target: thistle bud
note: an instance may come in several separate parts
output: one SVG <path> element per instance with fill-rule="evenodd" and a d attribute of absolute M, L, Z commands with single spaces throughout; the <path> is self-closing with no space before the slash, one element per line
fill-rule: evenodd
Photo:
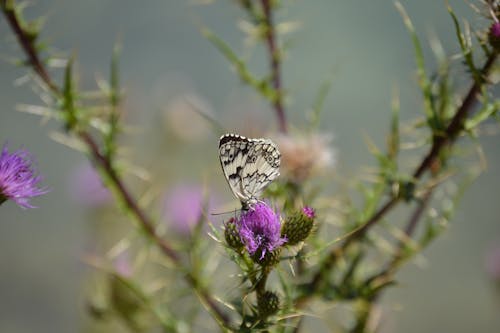
<path fill-rule="evenodd" d="M 488 40 L 490 44 L 495 50 L 499 51 L 500 49 L 500 22 L 494 22 L 490 27 L 488 34 Z"/>
<path fill-rule="evenodd" d="M 256 252 L 252 257 L 253 261 L 259 264 L 264 267 L 269 268 L 271 268 L 278 264 L 280 260 L 281 248 L 274 249 L 276 250 L 266 252 L 264 256 L 262 257 L 260 253 Z"/>
<path fill-rule="evenodd" d="M 279 310 L 280 302 L 278 295 L 275 293 L 270 291 L 266 291 L 263 293 L 257 295 L 257 302 L 259 314 L 263 317 L 266 317 L 275 314 Z"/>
<path fill-rule="evenodd" d="M 224 234 L 226 242 L 230 247 L 236 250 L 240 249 L 244 246 L 240 238 L 239 231 L 234 218 L 232 218 L 227 222 L 225 223 L 225 227 Z"/>
<path fill-rule="evenodd" d="M 311 207 L 305 206 L 301 211 L 294 214 L 288 217 L 285 222 L 282 229 L 282 236 L 287 238 L 287 245 L 295 245 L 304 240 L 308 237 L 311 231 L 314 224 L 315 212 Z"/>

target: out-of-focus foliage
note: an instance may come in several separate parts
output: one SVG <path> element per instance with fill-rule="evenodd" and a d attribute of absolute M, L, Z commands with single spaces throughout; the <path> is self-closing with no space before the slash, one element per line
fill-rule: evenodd
<path fill-rule="evenodd" d="M 498 127 L 498 102 L 494 88 L 500 36 L 500 4 L 496 1 L 478 1 L 476 7 L 486 18 L 474 30 L 449 7 L 450 25 L 455 31 L 459 55 L 447 56 L 437 40 L 431 43 L 437 69 L 431 72 L 423 43 L 404 7 L 397 1 L 396 6 L 414 48 L 417 81 L 421 96 L 422 113 L 414 120 L 401 123 L 399 94 L 393 97 L 392 110 L 388 110 L 386 147 L 380 147 L 367 138 L 368 147 L 377 165 L 361 172 L 342 192 L 329 179 L 339 158 L 332 146 L 331 129 L 322 125 L 322 110 L 333 80 L 320 84 L 310 112 L 304 110 L 301 122 L 291 118 L 289 114 L 291 93 L 283 81 L 288 44 L 286 39 L 298 25 L 284 19 L 288 3 L 284 1 L 234 1 L 230 4 L 238 9 L 245 36 L 255 47 L 255 55 L 266 64 L 262 73 L 218 32 L 207 26 L 201 26 L 201 33 L 228 62 L 240 79 L 268 104 L 268 118 L 277 121 L 275 133 L 258 133 L 274 140 L 281 153 L 281 177 L 266 186 L 261 203 L 233 211 L 222 205 L 208 180 L 173 186 L 165 193 L 155 176 L 158 167 L 137 167 L 125 150 L 121 142 L 132 133 L 125 118 L 119 66 L 120 48 L 116 46 L 111 56 L 108 80 L 97 79 L 95 89 L 83 89 L 78 84 L 79 71 L 75 56 L 65 56 L 63 72 L 49 68 L 56 56 L 41 42 L 42 20 L 26 20 L 23 3 L 0 0 L 0 7 L 24 55 L 19 63 L 32 73 L 41 103 L 21 106 L 22 110 L 56 120 L 61 130 L 51 134 L 53 139 L 85 154 L 96 172 L 78 186 L 91 188 L 77 194 L 89 197 L 87 208 L 94 226 L 95 245 L 84 260 L 96 270 L 89 279 L 86 301 L 88 313 L 95 322 L 89 330 L 103 331 L 126 327 L 130 332 L 253 331 L 296 332 L 308 330 L 304 318 L 324 314 L 323 305 L 346 308 L 345 314 L 332 311 L 335 322 L 329 329 L 344 332 L 376 332 L 380 330 L 380 303 L 387 289 L 397 284 L 399 270 L 445 231 L 456 210 L 463 192 L 482 169 L 482 151 L 477 140 L 486 124 Z M 168 165 L 175 164 L 185 142 L 202 138 L 209 127 L 218 135 L 234 120 L 216 116 L 197 99 L 188 98 L 165 115 L 165 122 L 190 126 L 185 111 L 201 118 L 209 125 L 193 135 L 181 130 L 169 155 Z M 193 153 L 182 168 L 205 162 Z M 243 149 L 235 163 L 255 163 L 246 159 L 249 149 Z M 235 164 L 233 172 L 243 179 L 252 175 L 240 174 Z M 264 163 L 261 170 L 252 170 L 253 174 L 268 171 Z M 217 213 L 222 213 L 224 223 L 220 225 Z M 110 191 L 118 206 L 111 205 Z M 256 183 L 266 181 L 257 178 L 249 181 Z M 5 197 L 0 186 L 0 202 Z"/>

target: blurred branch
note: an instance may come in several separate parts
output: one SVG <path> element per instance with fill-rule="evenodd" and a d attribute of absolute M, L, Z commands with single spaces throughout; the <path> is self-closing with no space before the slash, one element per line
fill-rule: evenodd
<path fill-rule="evenodd" d="M 423 176 L 437 161 L 439 154 L 447 147 L 452 145 L 464 128 L 465 121 L 472 112 L 479 93 L 483 85 L 487 83 L 487 78 L 498 56 L 498 52 L 493 52 L 487 59 L 480 72 L 482 80 L 474 80 L 466 95 L 446 129 L 442 136 L 433 136 L 433 142 L 428 152 L 418 166 L 414 169 L 413 176 L 415 185 Z M 318 291 L 326 280 L 329 273 L 338 259 L 352 243 L 364 237 L 368 231 L 397 205 L 402 199 L 400 196 L 393 194 L 365 223 L 346 238 L 339 246 L 332 249 L 317 271 L 308 285 L 308 289 L 311 293 L 300 297 L 297 301 L 297 307 L 302 307 L 313 294 Z M 412 233 L 422 214 L 417 210 L 414 218 L 410 220 L 407 230 Z"/>
<path fill-rule="evenodd" d="M 228 45 L 215 34 L 207 28 L 203 28 L 201 31 L 202 33 L 219 51 L 234 67 L 235 70 L 242 81 L 252 87 L 258 92 L 262 94 L 266 99 L 273 100 L 273 94 L 271 90 L 266 81 L 262 79 L 260 80 L 255 77 L 249 70 L 246 66 L 245 62 L 236 55 L 229 45 Z"/>
<path fill-rule="evenodd" d="M 124 309 L 120 310 L 120 300 L 123 302 L 120 298 L 125 297 L 119 292 L 123 293 L 123 289 L 132 295 L 133 302 L 136 302 L 145 307 L 155 316 L 165 333 L 168 332 L 178 332 L 178 323 L 174 316 L 169 312 L 162 309 L 160 310 L 153 302 L 153 301 L 140 286 L 136 284 L 131 280 L 126 277 L 111 271 L 109 274 L 111 280 L 112 292 L 115 303 L 115 306 L 125 321 L 129 320 L 133 327 L 136 326 L 131 317 L 134 317 Z M 131 299 L 131 296 L 127 297 Z"/>
<path fill-rule="evenodd" d="M 39 56 L 35 43 L 38 36 L 38 31 L 34 30 L 30 31 L 24 22 L 20 19 L 18 11 L 15 5 L 14 1 L 4 0 L 0 0 L 0 6 L 19 43 L 27 57 L 27 63 L 50 89 L 53 93 L 60 94 L 60 92 L 57 87 L 53 82 Z"/>
<path fill-rule="evenodd" d="M 389 286 L 390 284 L 391 278 L 401 264 L 411 257 L 411 256 L 405 254 L 406 247 L 412 240 L 412 236 L 418 223 L 421 219 L 431 200 L 432 194 L 434 187 L 430 187 L 426 192 L 410 216 L 405 228 L 402 237 L 398 243 L 395 251 L 388 263 L 377 273 L 366 279 L 362 284 L 368 286 L 376 285 L 371 288 L 375 291 L 367 301 L 365 310 L 356 322 L 355 328 L 351 332 L 365 332 L 368 324 L 368 319 L 370 316 L 378 299 L 382 296 L 382 292 L 387 288 L 377 286 Z"/>
<path fill-rule="evenodd" d="M 276 37 L 276 31 L 273 19 L 273 5 L 272 0 L 261 0 L 263 11 L 263 16 L 265 27 L 265 37 L 270 60 L 271 72 L 271 80 L 275 92 L 273 104 L 275 110 L 278 118 L 279 130 L 285 134 L 287 131 L 287 126 L 284 107 L 283 104 L 283 91 L 281 77 L 281 52 L 277 44 Z"/>
<path fill-rule="evenodd" d="M 83 141 L 87 147 L 90 158 L 95 164 L 99 170 L 103 172 L 115 189 L 119 199 L 138 222 L 145 233 L 160 249 L 166 256 L 180 268 L 183 266 L 179 255 L 157 232 L 153 222 L 139 206 L 139 205 L 120 177 L 110 158 L 110 155 L 102 153 L 98 143 L 91 134 L 83 129 L 66 125 L 66 131 L 71 131 Z M 31 68 L 50 89 L 56 98 L 66 98 L 67 93 L 65 89 L 63 90 L 54 83 L 40 57 L 37 49 L 34 43 L 36 39 L 31 36 L 25 26 L 15 5 L 14 1 L 4 0 L 0 0 L 0 6 L 9 24 L 28 59 L 27 65 Z M 185 278 L 189 285 L 193 287 L 202 302 L 217 321 L 221 325 L 226 328 L 230 326 L 230 319 L 218 305 L 216 300 L 210 295 L 197 276 L 188 271 Z M 63 111 L 69 112 L 69 111 L 63 108 Z M 115 99 L 112 104 L 116 104 Z M 67 83 L 72 80 L 66 80 Z M 68 69 L 67 73 L 71 73 Z"/>
<path fill-rule="evenodd" d="M 276 114 L 279 132 L 287 133 L 287 123 L 284 105 L 284 94 L 282 82 L 282 72 L 281 68 L 282 56 L 282 51 L 279 46 L 277 40 L 277 32 L 273 17 L 273 12 L 277 6 L 276 1 L 270 0 L 260 0 L 260 8 L 257 1 L 242 0 L 238 0 L 238 3 L 241 7 L 249 16 L 258 29 L 259 33 L 259 39 L 263 42 L 268 54 L 270 71 L 269 75 L 262 78 L 257 78 L 248 68 L 244 60 L 240 59 L 228 44 L 207 28 L 202 28 L 201 32 L 221 53 L 234 67 L 236 72 L 242 81 L 250 86 L 263 97 L 270 102 Z"/>

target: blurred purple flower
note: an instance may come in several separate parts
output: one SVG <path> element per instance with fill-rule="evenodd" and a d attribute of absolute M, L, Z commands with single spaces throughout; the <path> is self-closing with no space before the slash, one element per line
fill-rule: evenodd
<path fill-rule="evenodd" d="M 495 281 L 500 282 L 500 245 L 498 245 L 494 247 L 487 251 L 485 258 L 485 269 L 487 273 L 490 277 L 492 279 Z"/>
<path fill-rule="evenodd" d="M 129 257 L 128 252 L 125 251 L 121 253 L 113 260 L 113 265 L 115 269 L 118 274 L 124 277 L 131 277 L 132 275 L 132 268 Z"/>
<path fill-rule="evenodd" d="M 103 206 L 110 202 L 112 197 L 110 192 L 103 184 L 98 173 L 88 163 L 80 166 L 72 173 L 70 183 L 70 190 L 74 200 L 90 207 L 96 207 Z"/>
<path fill-rule="evenodd" d="M 250 254 L 252 255 L 259 251 L 261 260 L 265 257 L 266 252 L 270 252 L 277 248 L 286 242 L 286 238 L 282 238 L 280 233 L 281 229 L 280 216 L 273 211 L 268 205 L 262 202 L 258 202 L 254 207 L 255 208 L 243 212 L 236 222 L 241 240 Z"/>
<path fill-rule="evenodd" d="M 6 143 L 2 149 L 0 156 L 0 203 L 10 199 L 23 208 L 35 208 L 28 201 L 33 197 L 48 193 L 47 189 L 37 187 L 42 179 L 37 173 L 33 165 L 32 157 L 27 150 L 18 150 L 10 154 Z"/>
<path fill-rule="evenodd" d="M 199 220 L 201 218 L 204 201 L 203 190 L 200 186 L 192 185 L 179 185 L 174 187 L 166 194 L 164 202 L 164 209 L 163 214 L 164 220 L 168 221 L 177 232 L 184 234 L 189 234 L 194 226 Z"/>

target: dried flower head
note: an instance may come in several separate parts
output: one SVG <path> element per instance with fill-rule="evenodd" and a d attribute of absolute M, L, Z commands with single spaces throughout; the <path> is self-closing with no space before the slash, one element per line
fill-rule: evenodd
<path fill-rule="evenodd" d="M 286 238 L 281 237 L 280 232 L 281 226 L 279 214 L 275 213 L 268 205 L 262 202 L 258 202 L 252 209 L 243 212 L 236 222 L 238 227 L 240 238 L 250 255 L 259 254 L 258 260 L 262 260 L 267 252 L 271 252 L 286 242 Z"/>
<path fill-rule="evenodd" d="M 35 208 L 28 201 L 33 197 L 48 193 L 47 189 L 38 187 L 41 180 L 41 176 L 37 175 L 31 156 L 27 150 L 19 150 L 10 154 L 6 145 L 4 145 L 0 155 L 0 203 L 9 199 L 15 201 L 21 208 Z"/>
<path fill-rule="evenodd" d="M 333 166 L 335 161 L 335 155 L 330 146 L 332 138 L 328 135 L 314 133 L 304 136 L 280 135 L 274 138 L 280 150 L 282 156 L 281 167 L 282 173 L 293 182 L 300 183 L 307 179 L 312 175 Z"/>

